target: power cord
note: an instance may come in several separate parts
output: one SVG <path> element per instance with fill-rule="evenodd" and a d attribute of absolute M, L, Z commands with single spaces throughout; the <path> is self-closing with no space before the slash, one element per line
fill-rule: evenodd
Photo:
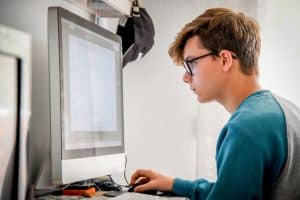
<path fill-rule="evenodd" d="M 125 156 L 125 165 L 123 175 L 123 177 L 127 185 L 119 184 L 114 181 L 110 175 L 108 175 L 108 176 L 113 183 L 119 186 L 124 187 L 130 187 L 130 185 L 127 179 L 126 173 L 127 169 L 127 163 L 128 161 L 126 153 Z"/>
<path fill-rule="evenodd" d="M 126 174 L 127 166 L 127 156 L 125 153 L 125 162 L 124 175 L 124 179 L 127 184 L 127 186 L 130 186 L 129 182 L 128 182 Z"/>

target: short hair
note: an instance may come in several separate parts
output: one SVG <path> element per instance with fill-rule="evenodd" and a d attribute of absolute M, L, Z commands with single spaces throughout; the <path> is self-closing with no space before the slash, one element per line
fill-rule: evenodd
<path fill-rule="evenodd" d="M 241 12 L 235 12 L 226 8 L 213 8 L 207 10 L 202 14 L 189 23 L 185 25 L 181 31 L 177 35 L 174 41 L 171 45 L 168 52 L 170 56 L 177 65 L 182 65 L 184 60 L 183 57 L 183 50 L 188 39 L 194 36 L 198 36 L 204 48 L 211 50 L 213 52 L 218 52 L 224 49 L 230 50 L 236 54 L 240 62 L 242 73 L 249 75 L 254 73 L 258 74 L 258 62 L 260 51 L 261 42 L 260 35 L 259 26 L 255 19 L 245 15 Z"/>

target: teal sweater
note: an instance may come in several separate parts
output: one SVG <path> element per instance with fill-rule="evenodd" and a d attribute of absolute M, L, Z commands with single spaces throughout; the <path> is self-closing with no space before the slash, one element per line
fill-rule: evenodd
<path fill-rule="evenodd" d="M 257 200 L 262 199 L 269 194 L 271 188 L 279 176 L 285 164 L 287 156 L 287 143 L 285 118 L 280 106 L 274 98 L 270 91 L 263 90 L 255 93 L 246 98 L 232 115 L 220 134 L 217 144 L 216 152 L 217 172 L 217 178 L 216 182 L 210 182 L 204 179 L 200 179 L 193 181 L 183 180 L 175 177 L 173 188 L 173 192 L 179 195 L 185 196 L 193 200 L 246 200 L 253 199 Z"/>

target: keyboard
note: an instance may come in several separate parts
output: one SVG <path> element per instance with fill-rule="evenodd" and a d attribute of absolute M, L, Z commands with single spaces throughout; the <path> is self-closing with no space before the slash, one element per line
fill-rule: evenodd
<path fill-rule="evenodd" d="M 112 198 L 110 198 L 108 199 L 115 200 L 184 200 L 187 198 L 181 197 L 171 197 L 161 196 L 145 194 L 132 192 L 126 192 L 122 194 Z"/>
<path fill-rule="evenodd" d="M 35 198 L 33 199 L 38 200 L 188 200 L 188 198 L 175 196 L 164 196 L 152 195 L 140 193 L 130 192 L 131 193 L 125 192 L 115 197 L 110 197 L 102 196 L 102 195 L 90 197 L 74 196 L 61 196 L 51 195 Z"/>
<path fill-rule="evenodd" d="M 124 193 L 120 195 L 113 198 L 111 198 L 109 199 L 116 200 L 155 200 L 153 199 L 158 200 L 169 200 L 165 197 L 163 197 L 151 195 L 138 193 Z"/>

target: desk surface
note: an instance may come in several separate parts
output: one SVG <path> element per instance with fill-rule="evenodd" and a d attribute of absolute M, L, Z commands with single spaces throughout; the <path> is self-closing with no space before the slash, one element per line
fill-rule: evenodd
<path fill-rule="evenodd" d="M 92 197 L 73 196 L 58 196 L 50 195 L 37 198 L 34 200 L 107 200 L 112 199 L 114 198 L 104 196 L 100 194 Z M 179 200 L 184 200 L 187 198 L 183 197 L 174 197 L 160 196 L 153 196 L 153 199 L 157 200 L 160 199 L 159 197 L 162 199 Z"/>

